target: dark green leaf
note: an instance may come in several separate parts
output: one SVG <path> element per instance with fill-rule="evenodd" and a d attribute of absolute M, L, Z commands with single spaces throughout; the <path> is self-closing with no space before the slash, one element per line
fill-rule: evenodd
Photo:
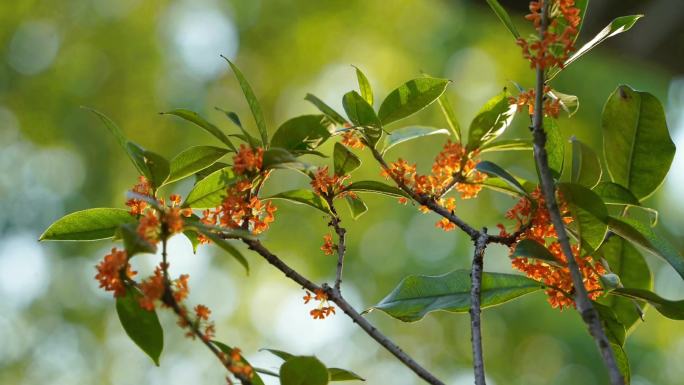
<path fill-rule="evenodd" d="M 626 353 L 622 347 L 616 344 L 611 343 L 611 347 L 614 353 L 617 365 L 620 372 L 625 380 L 625 385 L 629 385 L 631 382 L 631 376 L 630 365 Z"/>
<path fill-rule="evenodd" d="M 164 185 L 170 173 L 170 168 L 169 161 L 160 155 L 150 151 L 145 150 L 143 154 L 144 158 L 144 162 L 148 171 L 146 175 L 149 181 L 153 187 L 159 187 Z"/>
<path fill-rule="evenodd" d="M 380 121 L 385 125 L 407 117 L 423 109 L 438 99 L 445 91 L 450 81 L 446 79 L 423 77 L 407 82 L 391 92 L 381 104 L 378 114 Z"/>
<path fill-rule="evenodd" d="M 572 144 L 572 165 L 571 182 L 583 185 L 587 187 L 592 188 L 600 182 L 602 171 L 600 160 L 596 153 L 588 146 L 573 137 L 571 140 Z"/>
<path fill-rule="evenodd" d="M 545 246 L 536 241 L 528 239 L 524 239 L 517 243 L 514 251 L 511 255 L 511 257 L 518 257 L 533 258 L 552 265 L 560 266 L 559 262 Z"/>
<path fill-rule="evenodd" d="M 229 120 L 239 128 L 242 133 L 240 136 L 236 135 L 234 136 L 241 138 L 245 142 L 252 148 L 256 148 L 262 146 L 260 140 L 254 137 L 250 134 L 247 131 L 243 126 L 239 117 L 235 112 L 227 111 L 217 107 L 215 109 L 224 113 Z"/>
<path fill-rule="evenodd" d="M 201 128 L 202 128 L 214 136 L 226 145 L 231 150 L 235 151 L 236 149 L 230 140 L 223 131 L 216 126 L 209 122 L 205 119 L 195 112 L 185 109 L 177 109 L 161 114 L 168 114 L 177 116 L 183 119 L 193 123 Z"/>
<path fill-rule="evenodd" d="M 398 144 L 408 141 L 432 135 L 449 135 L 449 131 L 445 129 L 435 129 L 430 127 L 414 126 L 407 127 L 403 127 L 392 132 L 386 136 L 385 142 L 382 152 L 383 153 L 387 152 L 391 148 Z"/>
<path fill-rule="evenodd" d="M 352 91 L 344 95 L 343 100 L 343 106 L 350 120 L 357 126 L 363 127 L 362 132 L 371 145 L 371 146 L 375 146 L 382 134 L 382 125 L 378 117 L 371 106 L 367 102 L 364 98 L 355 91 Z"/>
<path fill-rule="evenodd" d="M 627 189 L 615 183 L 609 182 L 601 182 L 592 189 L 603 199 L 604 203 L 619 204 L 638 205 L 640 204 L 637 198 Z"/>
<path fill-rule="evenodd" d="M 609 307 L 593 301 L 593 307 L 597 310 L 600 319 L 609 341 L 620 346 L 623 346 L 626 338 L 626 330 L 625 326 L 618 318 L 613 310 Z"/>
<path fill-rule="evenodd" d="M 229 166 L 214 172 L 205 178 L 197 182 L 186 198 L 183 206 L 200 209 L 217 207 L 224 199 L 228 187 L 235 183 L 237 177 Z"/>
<path fill-rule="evenodd" d="M 363 73 L 358 67 L 354 66 L 358 82 L 360 94 L 367 102 L 371 106 L 373 106 L 374 100 L 373 96 L 373 92 L 369 82 L 367 78 Z"/>
<path fill-rule="evenodd" d="M 316 96 L 311 94 L 307 94 L 305 99 L 313 104 L 324 114 L 334 122 L 338 125 L 341 126 L 347 123 L 346 119 L 343 117 L 333 109 L 326 104 Z"/>
<path fill-rule="evenodd" d="M 572 215 L 575 220 L 574 223 L 583 246 L 588 245 L 592 250 L 596 250 L 602 243 L 605 237 L 608 227 L 608 212 L 601 198 L 591 190 L 581 185 L 573 183 L 562 183 L 557 186 L 564 201 L 568 203 L 569 208 Z"/>
<path fill-rule="evenodd" d="M 552 174 L 555 179 L 559 179 L 563 171 L 565 154 L 565 146 L 566 142 L 563 137 L 559 127 L 554 119 L 544 118 L 543 123 L 544 130 L 546 134 L 546 148 L 548 156 L 548 163 Z"/>
<path fill-rule="evenodd" d="M 356 169 L 361 165 L 361 162 L 357 156 L 346 148 L 345 146 L 339 143 L 335 143 L 333 155 L 334 171 L 336 175 L 345 175 L 350 173 Z"/>
<path fill-rule="evenodd" d="M 250 85 L 237 66 L 232 63 L 231 61 L 224 57 L 224 59 L 228 62 L 234 73 L 241 87 L 250 108 L 263 143 L 265 147 L 268 147 L 269 141 L 268 134 L 265 121 L 261 107 Z"/>
<path fill-rule="evenodd" d="M 84 241 L 98 240 L 110 238 L 114 236 L 119 226 L 128 223 L 133 223 L 137 220 L 126 210 L 114 208 L 93 208 L 85 210 L 74 212 L 63 217 L 51 224 L 40 237 L 40 240 Z"/>
<path fill-rule="evenodd" d="M 277 147 L 285 149 L 295 154 L 313 150 L 325 142 L 331 135 L 330 131 L 333 128 L 328 119 L 323 115 L 304 115 L 287 120 L 279 127 L 274 134 L 271 143 L 272 147 Z"/>
<path fill-rule="evenodd" d="M 468 135 L 468 142 L 467 146 L 468 150 L 474 150 L 490 142 L 502 134 L 512 121 L 517 110 L 516 106 L 509 103 L 509 94 L 506 90 L 491 99 L 483 106 L 471 123 Z"/>
<path fill-rule="evenodd" d="M 509 140 L 501 140 L 493 142 L 490 142 L 480 147 L 481 153 L 501 151 L 529 151 L 533 150 L 532 140 L 526 139 L 511 139 Z"/>
<path fill-rule="evenodd" d="M 264 199 L 269 200 L 277 199 L 290 201 L 294 203 L 307 205 L 321 211 L 326 214 L 330 214 L 329 206 L 321 197 L 310 190 L 302 189 L 293 190 L 287 191 L 264 198 Z"/>
<path fill-rule="evenodd" d="M 513 176 L 499 166 L 492 162 L 488 161 L 482 161 L 477 164 L 476 169 L 481 172 L 498 177 L 523 196 L 528 194 L 523 187 Z"/>
<path fill-rule="evenodd" d="M 430 312 L 440 310 L 459 313 L 466 312 L 470 309 L 470 270 L 457 270 L 450 273 L 438 276 L 432 276 L 414 275 L 404 278 L 396 288 L 373 308 L 381 310 L 393 317 L 406 322 L 418 321 Z M 543 289 L 541 284 L 523 276 L 499 273 L 485 273 L 483 275 L 481 292 L 482 302 L 482 308 L 494 306 L 535 291 Z"/>
<path fill-rule="evenodd" d="M 520 197 L 525 196 L 534 190 L 538 186 L 534 183 L 526 180 L 515 176 L 515 180 L 524 188 L 524 190 L 528 193 L 524 194 L 519 191 L 517 187 L 513 187 L 506 181 L 500 178 L 496 177 L 488 177 L 485 181 L 481 183 L 483 187 L 496 191 L 501 192 L 514 197 Z"/>
<path fill-rule="evenodd" d="M 677 272 L 684 280 L 684 259 L 679 253 L 671 244 L 661 237 L 649 226 L 633 219 L 629 218 L 619 218 L 609 217 L 609 227 L 615 233 L 634 244 L 642 247 L 651 253 L 660 257 L 667 261 Z"/>
<path fill-rule="evenodd" d="M 170 175 L 166 182 L 169 183 L 185 178 L 207 168 L 215 163 L 229 151 L 222 148 L 211 146 L 194 146 L 185 150 L 172 159 L 170 163 Z"/>
<path fill-rule="evenodd" d="M 375 193 L 391 196 L 400 197 L 405 197 L 410 198 L 410 196 L 400 189 L 396 187 L 385 184 L 381 182 L 373 181 L 358 181 L 351 184 L 344 189 L 347 191 L 353 191 Z"/>
<path fill-rule="evenodd" d="M 213 173 L 219 170 L 223 169 L 227 167 L 229 168 L 232 166 L 228 164 L 223 162 L 217 162 L 203 170 L 199 171 L 195 174 L 196 179 L 195 182 L 196 183 L 201 180 L 204 179 Z"/>
<path fill-rule="evenodd" d="M 497 16 L 511 33 L 512 33 L 516 40 L 521 37 L 519 33 L 513 23 L 508 13 L 500 4 L 497 0 L 487 0 L 487 2 Z"/>
<path fill-rule="evenodd" d="M 136 345 L 140 347 L 155 363 L 158 367 L 161 353 L 163 349 L 163 331 L 155 311 L 149 311 L 140 307 L 139 300 L 142 296 L 136 289 L 128 287 L 125 296 L 117 298 L 116 303 L 116 308 L 119 319 L 126 333 Z"/>
<path fill-rule="evenodd" d="M 325 365 L 316 358 L 311 356 L 298 356 L 290 359 L 283 364 L 280 369 L 280 377 L 281 385 L 324 385 L 328 384 L 330 375 Z"/>
<path fill-rule="evenodd" d="M 345 199 L 348 205 L 353 219 L 357 219 L 369 209 L 364 202 L 358 197 L 353 197 L 349 195 L 345 195 Z"/>
<path fill-rule="evenodd" d="M 263 158 L 262 166 L 264 170 L 272 168 L 279 168 L 294 164 L 299 163 L 295 156 L 287 150 L 282 148 L 274 147 L 264 151 Z"/>
<path fill-rule="evenodd" d="M 117 235 L 123 240 L 126 252 L 129 258 L 139 253 L 156 253 L 156 246 L 141 237 L 137 231 L 137 223 L 128 223 L 120 226 L 117 231 Z"/>
<path fill-rule="evenodd" d="M 348 370 L 337 368 L 327 368 L 330 375 L 330 381 L 349 381 L 356 380 L 365 381 L 365 379 L 355 373 Z"/>
<path fill-rule="evenodd" d="M 662 184 L 669 170 L 675 154 L 675 146 L 669 134 L 663 107 L 657 99 L 649 93 L 636 91 L 624 85 L 618 87 L 608 100 L 603 111 L 602 123 L 604 138 L 604 152 L 608 168 L 612 181 L 628 189 L 640 200 L 647 198 Z"/>
<path fill-rule="evenodd" d="M 210 341 L 224 353 L 228 356 L 230 356 L 233 350 L 231 347 L 221 342 L 214 340 Z M 264 385 L 264 383 L 260 376 L 256 373 L 254 373 L 251 378 L 252 385 Z M 240 360 L 242 364 L 246 365 L 251 367 L 252 366 L 242 355 Z M 256 368 L 255 369 L 256 372 Z"/>
<path fill-rule="evenodd" d="M 650 291 L 641 289 L 625 288 L 618 288 L 608 293 L 615 295 L 618 295 L 630 298 L 647 301 L 659 312 L 665 317 L 676 320 L 684 320 L 684 300 L 673 301 L 665 299 Z"/>
<path fill-rule="evenodd" d="M 228 253 L 235 258 L 237 262 L 241 264 L 245 269 L 247 274 L 249 274 L 249 265 L 247 260 L 237 248 L 221 237 L 213 231 L 209 231 L 202 227 L 196 227 L 197 231 L 208 238 L 216 245 Z"/>

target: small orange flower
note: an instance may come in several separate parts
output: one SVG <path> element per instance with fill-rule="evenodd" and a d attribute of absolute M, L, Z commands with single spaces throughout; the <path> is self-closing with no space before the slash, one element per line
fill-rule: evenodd
<path fill-rule="evenodd" d="M 341 176 L 334 174 L 331 177 L 327 166 L 324 167 L 319 167 L 315 173 L 311 182 L 314 192 L 321 196 L 332 195 L 339 197 L 345 196 L 345 193 L 341 191 L 345 188 L 344 183 L 351 177 L 348 175 Z"/>
<path fill-rule="evenodd" d="M 137 229 L 138 234 L 144 239 L 150 243 L 154 245 L 158 243 L 160 239 L 161 233 L 161 224 L 156 211 L 154 210 L 147 210 L 143 216 L 140 219 Z"/>
<path fill-rule="evenodd" d="M 328 305 L 328 297 L 326 292 L 321 289 L 316 289 L 314 297 L 308 290 L 303 298 L 305 305 L 312 299 L 319 301 L 318 307 L 313 309 L 308 313 L 315 319 L 324 319 L 329 316 L 335 314 L 335 307 Z"/>
<path fill-rule="evenodd" d="M 270 201 L 264 202 L 253 195 L 250 199 L 251 182 L 245 180 L 237 183 L 227 189 L 227 194 L 221 205 L 214 209 L 203 211 L 202 223 L 209 225 L 218 225 L 222 227 L 235 229 L 242 228 L 243 224 L 246 222 L 250 231 L 255 234 L 259 234 L 267 230 L 269 226 L 275 219 L 276 206 Z M 200 242 L 205 243 L 209 243 L 208 239 L 200 236 Z"/>
<path fill-rule="evenodd" d="M 102 262 L 96 266 L 97 273 L 95 277 L 100 283 L 100 288 L 104 288 L 105 291 L 114 291 L 114 297 L 121 297 L 125 295 L 126 289 L 125 283 L 123 277 L 130 278 L 136 275 L 136 272 L 132 271 L 128 261 L 127 255 L 125 251 L 112 248 L 111 252 L 105 256 Z"/>
<path fill-rule="evenodd" d="M 189 289 L 188 284 L 189 274 L 182 274 L 177 279 L 173 281 L 173 295 L 176 302 L 183 302 L 187 297 L 189 293 Z"/>
<path fill-rule="evenodd" d="M 335 246 L 332 241 L 332 236 L 331 234 L 327 234 L 323 236 L 324 240 L 324 245 L 320 248 L 324 253 L 326 255 L 333 255 L 334 253 L 334 248 Z"/>
<path fill-rule="evenodd" d="M 350 148 L 357 149 L 361 149 L 365 146 L 359 137 L 357 131 L 350 130 L 342 134 L 342 139 L 341 143 L 346 146 Z"/>
<path fill-rule="evenodd" d="M 153 275 L 147 279 L 141 282 L 140 287 L 143 296 L 139 299 L 139 303 L 142 308 L 149 311 L 153 311 L 155 308 L 155 302 L 161 298 L 165 291 L 163 272 L 161 266 L 158 266 L 155 270 Z"/>
<path fill-rule="evenodd" d="M 134 216 L 142 214 L 148 205 L 145 201 L 138 199 L 132 199 L 127 200 L 126 204 L 130 209 L 130 214 Z M 148 181 L 144 176 L 138 176 L 138 183 L 133 187 L 132 192 L 136 193 L 141 195 L 150 196 L 151 190 L 151 186 Z"/>
<path fill-rule="evenodd" d="M 241 143 L 239 150 L 233 157 L 233 170 L 236 174 L 240 175 L 248 173 L 256 173 L 262 170 L 263 162 L 263 155 L 264 151 L 261 147 L 253 149 Z"/>

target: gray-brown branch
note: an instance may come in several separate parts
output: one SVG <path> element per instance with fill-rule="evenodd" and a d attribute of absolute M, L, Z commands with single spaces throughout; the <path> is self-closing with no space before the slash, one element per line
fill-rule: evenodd
<path fill-rule="evenodd" d="M 337 245 L 337 254 L 338 256 L 336 272 L 336 279 L 334 285 L 334 290 L 340 293 L 341 289 L 342 275 L 345 255 L 346 251 L 346 229 L 340 225 L 341 221 L 334 205 L 333 197 L 326 197 L 329 206 L 332 214 L 330 224 L 336 232 L 338 240 Z"/>
<path fill-rule="evenodd" d="M 471 323 L 471 338 L 473 357 L 473 366 L 476 385 L 486 385 L 485 378 L 481 325 L 481 290 L 484 260 L 484 253 L 488 243 L 487 229 L 484 228 L 477 239 L 475 239 L 475 249 L 472 262 L 471 273 L 471 290 L 470 295 L 471 305 L 469 310 Z"/>

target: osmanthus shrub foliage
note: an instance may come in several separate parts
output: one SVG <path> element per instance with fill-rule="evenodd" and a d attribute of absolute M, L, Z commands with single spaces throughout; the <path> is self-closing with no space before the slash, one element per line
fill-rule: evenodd
<path fill-rule="evenodd" d="M 235 245 L 241 242 L 301 286 L 312 317 L 322 320 L 342 312 L 429 384 L 443 383 L 401 350 L 346 302 L 341 291 L 346 232 L 355 228 L 342 226 L 338 206 L 347 205 L 355 219 L 368 210 L 363 194 L 377 193 L 441 216 L 435 226 L 444 231 L 466 231 L 475 245 L 472 269 L 451 271 L 437 276 L 408 275 L 387 296 L 372 307 L 404 322 L 416 321 L 437 310 L 471 313 L 476 383 L 484 383 L 479 311 L 536 291 L 544 291 L 552 308 L 578 308 L 597 341 L 607 353 L 606 366 L 620 371 L 613 383 L 629 383 L 629 365 L 623 347 L 627 334 L 637 327 L 650 305 L 667 318 L 684 320 L 684 300 L 667 300 L 652 292 L 653 280 L 643 254 L 664 258 L 684 279 L 684 258 L 654 230 L 657 210 L 641 205 L 664 181 L 675 152 L 661 104 L 652 94 L 620 84 L 608 98 L 602 115 L 603 151 L 598 151 L 578 140 L 561 136 L 558 119 L 561 114 L 573 115 L 578 106 L 578 97 L 556 90 L 551 79 L 602 41 L 630 28 L 641 15 L 619 17 L 579 49 L 576 42 L 588 0 L 531 1 L 527 18 L 535 32 L 523 38 L 509 16 L 496 0 L 487 0 L 537 74 L 537 86 L 528 89 L 516 84 L 513 94 L 505 89 L 485 103 L 464 134 L 444 93 L 450 80 L 422 76 L 408 81 L 389 93 L 379 104 L 365 75 L 356 67 L 359 88 L 342 95 L 344 114 L 334 110 L 314 95 L 305 96 L 321 113 L 294 117 L 270 133 L 257 98 L 240 70 L 230 62 L 251 110 L 257 131 L 245 127 L 236 113 L 224 111 L 234 127 L 230 135 L 192 111 L 180 109 L 167 112 L 192 123 L 219 139 L 212 145 L 191 147 L 169 160 L 126 139 L 119 128 L 103 114 L 93 110 L 113 134 L 140 174 L 121 208 L 92 208 L 72 213 L 56 221 L 43 233 L 41 240 L 84 241 L 112 239 L 116 244 L 95 268 L 101 288 L 113 294 L 121 324 L 132 340 L 158 364 L 163 346 L 163 332 L 156 312 L 164 308 L 176 313 L 179 326 L 208 347 L 227 370 L 227 383 L 263 384 L 261 376 L 278 376 L 282 384 L 325 384 L 331 381 L 362 380 L 360 376 L 348 370 L 329 368 L 313 356 L 296 356 L 277 350 L 269 350 L 284 360 L 278 373 L 252 367 L 237 348 L 216 340 L 209 306 L 187 303 L 189 275 L 171 276 L 168 269 L 173 250 L 167 250 L 167 240 L 174 236 L 187 237 L 195 248 L 217 245 L 248 270 L 248 260 Z M 276 219 L 277 204 L 304 204 L 329 216 L 329 230 L 324 232 L 322 253 L 337 256 L 336 281 L 317 285 L 290 267 L 258 239 Z M 458 200 L 476 198 L 483 187 L 517 197 L 519 201 L 501 216 L 497 235 L 473 227 L 458 217 Z M 388 159 L 384 156 L 391 147 L 432 135 L 447 136 L 428 173 L 422 174 L 410 159 Z M 539 181 L 523 180 L 485 158 L 496 151 L 517 151 L 537 157 Z M 272 173 L 301 172 L 311 179 L 310 187 L 264 196 L 260 191 Z M 511 265 L 520 275 L 482 272 L 484 250 L 490 242 L 509 246 Z M 400 125 L 402 120 L 436 102 L 444 113 L 447 129 Z M 498 139 L 516 117 L 530 120 L 533 131 L 540 130 L 541 138 Z M 357 180 L 352 173 L 362 165 L 356 153 L 364 151 L 372 153 L 379 180 Z M 161 248 L 161 259 L 151 276 L 141 277 L 130 267 L 131 258 L 151 258 Z M 190 178 L 195 185 L 186 197 L 162 194 L 167 185 Z M 590 313 L 579 305 L 584 299 L 601 324 L 597 332 L 591 329 Z M 319 155 L 324 166 L 308 165 L 300 159 L 302 155 Z M 325 141 L 336 141 L 331 155 L 318 152 Z M 571 164 L 564 163 L 566 147 L 571 148 Z M 544 188 L 544 175 L 550 175 L 551 190 Z"/>

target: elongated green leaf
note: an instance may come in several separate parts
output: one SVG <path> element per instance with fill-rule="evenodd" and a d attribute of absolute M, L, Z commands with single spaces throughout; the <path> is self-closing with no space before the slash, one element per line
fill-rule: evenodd
<path fill-rule="evenodd" d="M 612 236 L 598 249 L 598 254 L 607 262 L 611 272 L 619 276 L 622 285 L 632 288 L 651 290 L 653 286 L 653 279 L 649 267 L 644 258 L 632 245 L 623 239 L 617 236 Z M 641 309 L 639 304 L 632 300 L 613 296 L 607 296 L 600 299 L 599 302 L 609 307 L 613 310 L 620 321 L 628 331 L 632 330 L 637 324 L 640 318 Z"/>
<path fill-rule="evenodd" d="M 214 340 L 210 341 L 224 353 L 229 357 L 233 350 L 234 349 L 229 346 L 221 342 Z M 257 374 L 259 373 L 253 373 L 251 380 L 252 385 L 264 385 L 262 378 Z M 241 363 L 250 367 L 252 366 L 241 354 L 240 359 Z M 256 367 L 254 372 L 257 372 Z"/>
<path fill-rule="evenodd" d="M 281 385 L 324 385 L 328 384 L 330 375 L 325 365 L 316 358 L 312 356 L 298 356 L 288 360 L 280 367 L 280 377 Z"/>
<path fill-rule="evenodd" d="M 446 93 L 443 93 L 438 99 L 439 106 L 444 116 L 448 126 L 454 138 L 457 143 L 461 143 L 462 139 L 461 129 L 455 113 L 452 106 Z"/>
<path fill-rule="evenodd" d="M 625 288 L 618 288 L 608 293 L 622 296 L 646 301 L 665 317 L 676 320 L 684 320 L 684 300 L 680 300 L 674 301 L 665 299 L 650 291 L 641 289 Z"/>
<path fill-rule="evenodd" d="M 609 341 L 620 346 L 624 346 L 626 335 L 626 330 L 625 326 L 618 318 L 612 308 L 596 302 L 593 302 L 593 306 L 597 311 L 601 320 L 601 322 Z"/>
<path fill-rule="evenodd" d="M 469 128 L 467 150 L 473 150 L 479 148 L 495 139 L 502 134 L 512 121 L 517 110 L 517 106 L 509 104 L 509 98 L 510 94 L 505 90 L 488 101 L 481 109 L 471 123 Z"/>
<path fill-rule="evenodd" d="M 163 331 L 157 315 L 155 311 L 149 311 L 140 307 L 139 300 L 142 296 L 136 289 L 128 287 L 126 291 L 126 295 L 116 299 L 116 308 L 119 319 L 126 333 L 136 345 L 140 347 L 154 362 L 158 366 L 161 353 L 163 349 Z"/>
<path fill-rule="evenodd" d="M 536 241 L 528 239 L 524 239 L 517 243 L 514 251 L 511 255 L 511 257 L 519 257 L 532 258 L 556 266 L 560 266 L 560 264 L 550 251 L 543 245 Z"/>
<path fill-rule="evenodd" d="M 526 194 L 521 193 L 517 187 L 512 187 L 511 184 L 503 179 L 496 177 L 488 177 L 485 181 L 481 183 L 482 186 L 489 189 L 506 194 L 517 198 L 522 197 L 527 195 L 535 189 L 537 185 L 534 183 L 518 177 L 514 177 L 517 182 L 522 186 L 526 192 Z"/>
<path fill-rule="evenodd" d="M 263 155 L 263 160 L 262 165 L 263 169 L 280 168 L 290 166 L 294 164 L 299 163 L 295 156 L 292 153 L 285 149 L 276 147 L 274 147 L 265 151 Z"/>
<path fill-rule="evenodd" d="M 615 183 L 609 182 L 601 182 L 592 189 L 603 199 L 605 203 L 636 205 L 640 204 L 637 198 L 627 189 Z"/>
<path fill-rule="evenodd" d="M 294 203 L 307 205 L 321 211 L 326 214 L 331 213 L 328 204 L 319 196 L 310 190 L 302 189 L 297 189 L 279 193 L 265 198 L 267 200 L 286 200 Z"/>
<path fill-rule="evenodd" d="M 391 148 L 401 143 L 420 138 L 433 135 L 450 135 L 449 131 L 445 129 L 435 129 L 430 127 L 414 126 L 410 126 L 408 127 L 403 127 L 392 132 L 388 136 L 387 134 L 382 152 L 383 153 L 387 152 Z"/>
<path fill-rule="evenodd" d="M 515 39 L 519 39 L 521 37 L 519 33 L 513 23 L 509 15 L 505 9 L 501 5 L 497 0 L 487 0 L 487 2 L 490 6 L 499 19 L 500 19 L 507 29 L 511 32 Z"/>
<path fill-rule="evenodd" d="M 146 176 L 153 187 L 159 187 L 164 185 L 170 173 L 170 168 L 169 161 L 162 156 L 153 152 L 145 150 L 143 153 L 143 158 L 147 171 Z"/>
<path fill-rule="evenodd" d="M 249 265 L 246 259 L 238 249 L 226 240 L 222 238 L 213 231 L 209 231 L 202 227 L 196 227 L 197 231 L 208 238 L 216 245 L 222 249 L 230 254 L 239 263 L 245 268 L 247 274 L 249 275 Z"/>
<path fill-rule="evenodd" d="M 581 185 L 573 183 L 562 183 L 557 186 L 564 201 L 568 203 L 569 208 L 572 215 L 575 220 L 574 224 L 579 234 L 582 245 L 588 245 L 592 250 L 596 250 L 600 246 L 604 239 L 608 228 L 608 211 L 600 197 L 591 190 Z"/>
<path fill-rule="evenodd" d="M 407 117 L 423 109 L 438 99 L 445 91 L 450 81 L 446 79 L 423 77 L 407 82 L 391 92 L 382 103 L 378 112 L 378 116 L 383 124 L 386 125 L 393 122 Z"/>
<path fill-rule="evenodd" d="M 684 280 L 684 257 L 667 241 L 661 237 L 649 226 L 633 219 L 629 218 L 619 218 L 610 217 L 608 222 L 610 229 L 621 237 L 645 249 L 651 253 L 662 258 L 670 264 Z"/>
<path fill-rule="evenodd" d="M 272 138 L 271 146 L 285 149 L 294 154 L 298 154 L 314 150 L 326 141 L 331 135 L 332 126 L 327 118 L 323 115 L 304 115 L 290 119 L 285 122 L 277 129 Z"/>
<path fill-rule="evenodd" d="M 237 150 L 233 144 L 223 131 L 216 126 L 209 122 L 198 114 L 196 112 L 185 109 L 176 109 L 171 111 L 162 113 L 163 114 L 175 115 L 183 119 L 193 123 L 211 134 L 222 142 L 230 149 L 234 151 Z"/>
<path fill-rule="evenodd" d="M 634 25 L 643 15 L 632 15 L 628 16 L 623 16 L 615 19 L 592 39 L 580 48 L 565 61 L 563 69 L 568 66 L 599 44 L 609 38 L 626 31 L 632 28 Z M 549 73 L 547 80 L 548 81 L 552 80 L 562 69 L 556 68 Z"/>
<path fill-rule="evenodd" d="M 573 137 L 571 138 L 572 146 L 572 166 L 571 181 L 585 186 L 589 188 L 592 188 L 600 182 L 602 171 L 600 160 L 597 154 L 588 146 Z"/>
<path fill-rule="evenodd" d="M 350 173 L 356 169 L 361 166 L 361 162 L 357 156 L 346 148 L 345 146 L 339 143 L 335 143 L 333 154 L 334 170 L 335 175 L 346 175 Z"/>
<path fill-rule="evenodd" d="M 526 139 L 511 139 L 509 140 L 501 140 L 493 142 L 490 142 L 480 147 L 481 153 L 503 151 L 529 151 L 533 150 L 532 140 Z"/>
<path fill-rule="evenodd" d="M 40 240 L 67 241 L 90 241 L 110 238 L 114 236 L 118 227 L 124 224 L 133 223 L 137 220 L 126 210 L 115 208 L 93 208 L 71 213 L 61 218 L 50 225 L 40 237 Z"/>
<path fill-rule="evenodd" d="M 352 91 L 344 95 L 343 100 L 343 106 L 348 117 L 357 126 L 362 127 L 362 131 L 369 143 L 373 146 L 378 142 L 382 134 L 382 123 L 375 113 L 373 109 L 362 96 L 355 91 Z"/>
<path fill-rule="evenodd" d="M 355 69 L 359 87 L 360 94 L 367 102 L 371 106 L 373 106 L 374 101 L 372 87 L 371 89 L 370 83 L 364 73 L 357 67 L 353 66 Z"/>
<path fill-rule="evenodd" d="M 235 183 L 237 177 L 229 166 L 214 172 L 205 178 L 197 182 L 186 198 L 182 206 L 200 209 L 209 208 L 213 208 L 221 204 L 227 192 L 228 187 Z"/>
<path fill-rule="evenodd" d="M 647 198 L 662 184 L 669 170 L 675 154 L 675 146 L 669 134 L 663 107 L 657 99 L 649 93 L 636 91 L 627 86 L 622 85 L 610 96 L 603 110 L 602 124 L 604 139 L 604 154 L 612 181 L 627 188 L 640 200 Z"/>
<path fill-rule="evenodd" d="M 396 187 L 388 185 L 384 183 L 375 181 L 358 181 L 351 184 L 344 189 L 347 191 L 353 191 L 375 193 L 391 196 L 400 197 L 405 197 L 410 198 L 410 196 L 400 189 Z"/>
<path fill-rule="evenodd" d="M 336 381 L 350 381 L 354 380 L 365 381 L 365 379 L 357 374 L 348 370 L 344 369 L 336 368 L 328 368 L 329 373 L 331 382 Z"/>
<path fill-rule="evenodd" d="M 252 136 L 243 126 L 239 117 L 236 113 L 231 111 L 227 111 L 218 107 L 215 107 L 216 110 L 223 112 L 230 121 L 239 128 L 242 133 L 242 136 L 234 135 L 247 143 L 250 147 L 254 148 L 262 146 L 260 140 Z"/>
<path fill-rule="evenodd" d="M 274 349 L 260 349 L 267 351 L 284 360 L 285 361 L 287 361 L 291 359 L 296 357 L 296 355 L 280 350 Z"/>
<path fill-rule="evenodd" d="M 228 62 L 236 77 L 244 94 L 250 108 L 263 143 L 266 148 L 269 144 L 268 134 L 265 121 L 261 107 L 250 84 L 236 65 L 228 59 L 224 57 L 224 59 Z"/>
<path fill-rule="evenodd" d="M 559 127 L 554 119 L 546 118 L 543 119 L 543 127 L 546 134 L 546 148 L 548 156 L 548 163 L 552 174 L 555 179 L 559 179 L 563 173 L 566 141 L 563 137 Z"/>
<path fill-rule="evenodd" d="M 330 107 L 320 99 L 314 95 L 308 93 L 304 99 L 308 101 L 318 108 L 319 110 L 334 122 L 338 125 L 342 126 L 348 121 L 332 108 Z"/>
<path fill-rule="evenodd" d="M 446 274 L 438 276 L 411 275 L 403 279 L 400 283 L 392 292 L 373 308 L 378 309 L 397 319 L 408 322 L 418 321 L 430 312 L 440 310 L 459 313 L 466 312 L 470 309 L 470 270 L 457 270 Z M 482 308 L 494 306 L 524 295 L 542 289 L 541 284 L 523 276 L 499 273 L 483 273 L 481 293 L 482 303 Z"/>
<path fill-rule="evenodd" d="M 527 191 L 523 187 L 514 177 L 505 170 L 499 166 L 492 162 L 488 161 L 482 161 L 477 164 L 476 169 L 481 172 L 498 177 L 519 193 L 522 195 L 527 195 Z"/>
<path fill-rule="evenodd" d="M 611 343 L 611 347 L 614 353 L 617 365 L 620 372 L 625 380 L 625 385 L 630 385 L 631 381 L 631 371 L 629 362 L 624 348 L 616 344 Z"/>
<path fill-rule="evenodd" d="M 117 235 L 123 240 L 127 256 L 130 258 L 139 253 L 156 253 L 156 246 L 140 236 L 137 230 L 137 223 L 128 223 L 120 226 L 117 230 Z"/>
<path fill-rule="evenodd" d="M 362 199 L 357 196 L 346 195 L 345 200 L 350 210 L 353 219 L 357 219 L 367 211 L 368 209 L 367 205 L 363 201 Z"/>
<path fill-rule="evenodd" d="M 194 146 L 185 150 L 172 159 L 170 163 L 170 174 L 166 182 L 169 183 L 185 178 L 203 170 L 214 164 L 226 154 L 228 150 L 222 148 L 211 146 Z"/>

